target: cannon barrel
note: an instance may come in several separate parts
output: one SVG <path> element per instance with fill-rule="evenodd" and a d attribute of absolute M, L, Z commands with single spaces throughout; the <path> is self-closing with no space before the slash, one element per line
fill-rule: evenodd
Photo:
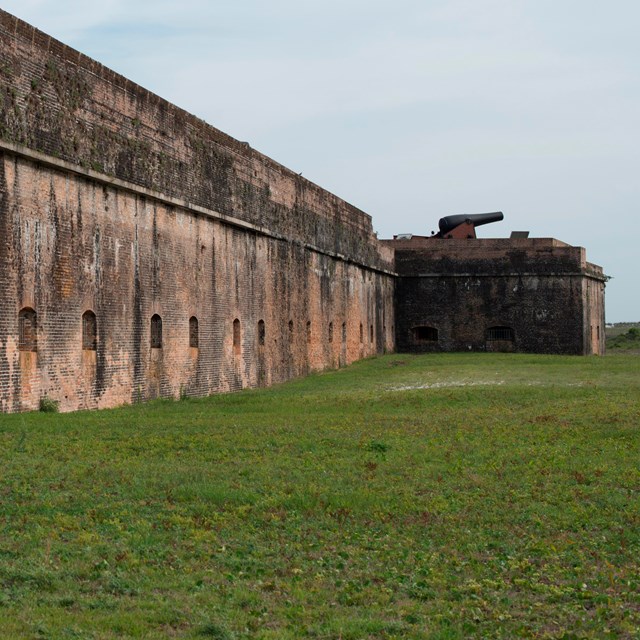
<path fill-rule="evenodd" d="M 493 213 L 471 214 L 465 214 L 453 215 L 444 217 L 439 220 L 439 226 L 440 234 L 444 235 L 463 223 L 467 223 L 471 224 L 475 227 L 503 220 L 504 216 L 502 212 L 491 212 Z"/>

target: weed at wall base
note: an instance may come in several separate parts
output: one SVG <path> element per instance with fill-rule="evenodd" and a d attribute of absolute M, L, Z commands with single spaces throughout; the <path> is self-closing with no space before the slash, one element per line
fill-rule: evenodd
<path fill-rule="evenodd" d="M 42 396 L 39 402 L 39 411 L 46 413 L 59 413 L 59 402 L 50 398 L 46 396 Z"/>

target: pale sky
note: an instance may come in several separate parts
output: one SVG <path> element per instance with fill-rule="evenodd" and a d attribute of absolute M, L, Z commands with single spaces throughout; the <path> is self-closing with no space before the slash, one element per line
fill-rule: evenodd
<path fill-rule="evenodd" d="M 478 229 L 479 237 L 507 237 L 512 230 L 529 230 L 532 236 L 555 238 L 587 248 L 587 256 L 613 277 L 606 289 L 607 321 L 640 321 L 638 250 L 640 238 L 640 1 L 632 0 L 496 0 L 208 0 L 101 0 L 4 0 L 5 9 L 262 152 L 370 214 L 380 238 L 399 233 L 429 234 L 443 215 L 502 210 L 506 221 Z"/>

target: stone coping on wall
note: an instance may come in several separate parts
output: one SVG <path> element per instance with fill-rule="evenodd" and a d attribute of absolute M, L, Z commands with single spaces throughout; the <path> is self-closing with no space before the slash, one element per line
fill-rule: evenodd
<path fill-rule="evenodd" d="M 600 266 L 587 262 L 585 248 L 570 245 L 554 238 L 442 239 L 423 237 L 414 237 L 409 239 L 383 240 L 385 245 L 395 250 L 396 270 L 402 276 L 439 277 L 482 277 L 534 276 L 580 275 L 603 281 L 608 279 Z"/>
<path fill-rule="evenodd" d="M 397 249 L 416 249 L 421 248 L 434 251 L 443 250 L 450 252 L 460 251 L 464 252 L 473 251 L 483 251 L 489 249 L 501 249 L 510 248 L 533 249 L 566 247 L 579 248 L 552 237 L 512 238 L 481 238 L 459 239 L 444 239 L 435 237 L 414 235 L 409 238 L 384 239 L 381 241 Z"/>
<path fill-rule="evenodd" d="M 473 272 L 449 273 L 436 273 L 430 272 L 411 274 L 403 274 L 398 277 L 410 278 L 412 277 L 423 278 L 437 278 L 441 279 L 448 278 L 519 278 L 527 277 L 548 278 L 563 277 L 561 278 L 574 277 L 585 277 L 600 281 L 607 281 L 606 276 L 599 275 L 596 273 L 587 270 L 578 272 L 565 272 L 561 271 L 555 272 L 519 272 L 502 272 L 498 273 L 494 272 L 489 273 Z"/>

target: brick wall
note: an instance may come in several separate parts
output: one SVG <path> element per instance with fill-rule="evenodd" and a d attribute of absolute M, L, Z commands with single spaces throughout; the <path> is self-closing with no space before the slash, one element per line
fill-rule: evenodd
<path fill-rule="evenodd" d="M 398 279 L 396 284 L 397 346 L 400 351 L 500 350 L 542 353 L 599 354 L 604 352 L 604 279 L 601 268 L 587 262 L 584 249 L 552 239 L 486 239 L 448 240 L 413 238 L 387 242 L 395 250 Z"/>
<path fill-rule="evenodd" d="M 111 406 L 161 396 L 199 395 L 275 383 L 316 370 L 333 367 L 394 348 L 392 251 L 379 243 L 373 234 L 370 217 L 282 166 L 0 10 L 0 409 L 4 412 L 35 409 L 43 396 L 59 401 L 62 410 Z M 35 349 L 23 343 L 34 311 Z M 95 316 L 95 340 L 86 337 Z"/>
<path fill-rule="evenodd" d="M 0 231 L 3 239 L 2 254 L 0 393 L 3 411 L 34 409 L 43 395 L 59 401 L 63 410 L 110 406 L 158 396 L 200 395 L 274 383 L 394 348 L 389 318 L 393 317 L 393 279 L 387 274 L 310 250 L 300 244 L 238 229 L 216 220 L 41 165 L 14 154 L 0 154 Z M 18 314 L 24 307 L 37 311 L 37 352 L 19 350 Z M 97 326 L 96 350 L 83 349 L 82 316 L 87 310 L 95 314 Z M 151 348 L 151 317 L 156 314 L 162 319 L 162 348 Z M 189 347 L 189 318 L 198 320 L 198 347 Z M 234 346 L 233 321 L 240 322 L 240 343 Z M 361 343 L 359 326 L 374 327 L 374 341 L 367 331 Z M 264 321 L 264 345 L 258 334 L 258 322 Z M 333 340 L 329 342 L 329 322 L 335 326 Z M 346 339 L 342 341 L 341 324 L 346 323 Z"/>
<path fill-rule="evenodd" d="M 604 285 L 601 280 L 593 278 L 584 278 L 582 282 L 583 292 L 582 291 L 583 305 L 583 330 L 584 342 L 583 353 L 603 355 L 605 351 L 606 336 L 605 335 L 605 316 L 604 293 Z"/>

